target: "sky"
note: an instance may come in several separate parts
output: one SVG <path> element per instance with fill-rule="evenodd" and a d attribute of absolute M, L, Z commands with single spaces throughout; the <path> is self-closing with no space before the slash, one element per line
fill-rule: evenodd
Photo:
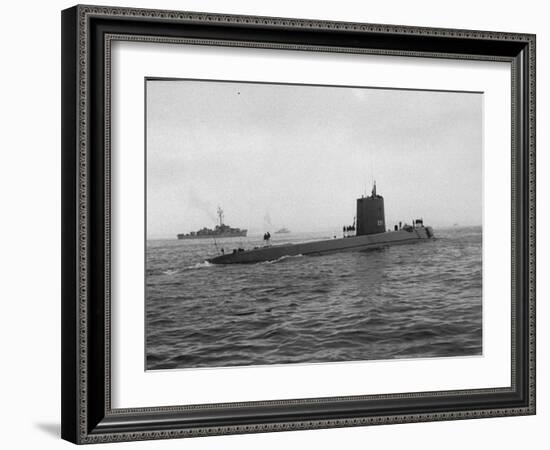
<path fill-rule="evenodd" d="M 352 224 L 358 197 L 370 192 L 374 179 L 379 193 L 385 200 L 386 224 L 388 228 L 398 221 L 410 222 L 412 218 L 422 217 L 426 226 L 481 225 L 482 217 L 483 99 L 483 93 L 426 91 L 356 87 L 316 86 L 187 80 L 165 80 L 151 79 L 146 81 L 146 147 L 147 233 L 149 238 L 173 237 L 177 234 L 215 226 L 217 205 L 224 209 L 226 224 L 259 233 L 285 227 L 293 231 L 339 230 L 344 224 Z"/>

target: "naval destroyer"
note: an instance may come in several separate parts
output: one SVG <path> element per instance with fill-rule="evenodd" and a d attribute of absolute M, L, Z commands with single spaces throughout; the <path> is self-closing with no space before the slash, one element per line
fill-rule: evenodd
<path fill-rule="evenodd" d="M 285 227 L 284 227 L 280 229 L 279 228 L 276 232 L 275 230 L 275 234 L 289 234 L 290 232 L 290 230 Z"/>
<path fill-rule="evenodd" d="M 219 222 L 213 230 L 205 227 L 199 230 L 184 234 L 177 234 L 177 239 L 208 239 L 223 238 L 242 237 L 246 237 L 248 229 L 233 228 L 223 223 L 223 210 L 219 206 L 217 211 Z"/>
<path fill-rule="evenodd" d="M 435 237 L 431 226 L 424 226 L 423 219 L 414 219 L 411 224 L 396 224 L 391 232 L 386 230 L 384 206 L 384 198 L 376 192 L 375 182 L 371 194 L 357 199 L 357 213 L 353 225 L 343 227 L 343 237 L 295 244 L 267 245 L 249 249 L 237 248 L 227 252 L 222 249 L 220 255 L 211 258 L 207 261 L 214 264 L 236 264 L 253 263 L 276 260 L 285 256 L 312 255 L 320 255 L 345 251 L 358 251 L 400 244 L 406 244 L 429 240 Z"/>

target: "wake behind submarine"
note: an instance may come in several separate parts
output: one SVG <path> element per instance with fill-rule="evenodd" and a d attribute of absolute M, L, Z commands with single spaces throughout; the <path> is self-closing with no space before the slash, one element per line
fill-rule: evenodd
<path fill-rule="evenodd" d="M 240 264 L 272 261 L 286 256 L 311 255 L 321 255 L 345 251 L 359 251 L 391 245 L 405 244 L 429 240 L 435 237 L 431 226 L 424 226 L 422 219 L 415 219 L 411 225 L 395 225 L 393 231 L 386 231 L 384 207 L 384 198 L 376 193 L 376 184 L 375 182 L 370 196 L 358 198 L 356 219 L 352 226 L 344 227 L 344 237 L 310 242 L 291 244 L 268 245 L 251 249 L 235 249 L 230 253 L 225 253 L 209 259 L 207 261 L 214 264 Z"/>

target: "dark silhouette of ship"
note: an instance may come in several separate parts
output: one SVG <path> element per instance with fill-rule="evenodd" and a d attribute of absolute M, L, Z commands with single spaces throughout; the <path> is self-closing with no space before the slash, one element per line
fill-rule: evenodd
<path fill-rule="evenodd" d="M 284 227 L 274 232 L 276 234 L 286 234 L 290 233 L 290 230 Z"/>
<path fill-rule="evenodd" d="M 266 246 L 249 249 L 238 248 L 227 251 L 221 248 L 221 254 L 208 260 L 210 263 L 219 264 L 253 263 L 267 261 L 272 261 L 286 256 L 311 255 L 320 255 L 345 251 L 360 251 L 392 245 L 407 244 L 434 239 L 433 229 L 429 226 L 424 226 L 423 219 L 413 220 L 411 224 L 404 224 L 400 222 L 390 231 L 386 230 L 383 196 L 376 193 L 376 183 L 374 183 L 371 196 L 357 198 L 357 212 L 353 225 L 343 226 L 343 237 L 303 243 L 274 245 L 269 245 L 269 237 L 263 239 L 267 242 Z"/>
<path fill-rule="evenodd" d="M 219 206 L 217 212 L 219 220 L 219 223 L 213 230 L 205 227 L 199 230 L 184 234 L 178 234 L 177 239 L 206 239 L 223 238 L 242 237 L 246 237 L 247 233 L 247 229 L 233 228 L 223 223 L 223 210 Z"/>

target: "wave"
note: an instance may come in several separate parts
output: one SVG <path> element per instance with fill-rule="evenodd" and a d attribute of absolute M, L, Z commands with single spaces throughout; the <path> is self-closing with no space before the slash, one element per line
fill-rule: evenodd
<path fill-rule="evenodd" d="M 178 273 L 178 270 L 173 269 L 169 269 L 161 272 L 165 275 L 169 275 L 170 276 Z"/>
<path fill-rule="evenodd" d="M 198 269 L 211 267 L 215 265 L 205 260 L 201 262 L 193 264 L 194 265 L 187 266 L 182 270 L 174 269 L 170 269 L 163 271 L 162 270 L 162 274 L 170 276 L 180 273 L 184 271 L 194 270 Z"/>
<path fill-rule="evenodd" d="M 206 260 L 201 262 L 200 262 L 190 266 L 186 267 L 186 270 L 192 270 L 204 268 L 212 267 L 215 265 L 211 263 L 210 262 Z"/>
<path fill-rule="evenodd" d="M 303 257 L 303 255 L 302 254 L 299 254 L 295 255 L 284 255 L 274 260 L 266 261 L 259 263 L 262 264 L 271 264 L 276 263 L 289 259 Z"/>

